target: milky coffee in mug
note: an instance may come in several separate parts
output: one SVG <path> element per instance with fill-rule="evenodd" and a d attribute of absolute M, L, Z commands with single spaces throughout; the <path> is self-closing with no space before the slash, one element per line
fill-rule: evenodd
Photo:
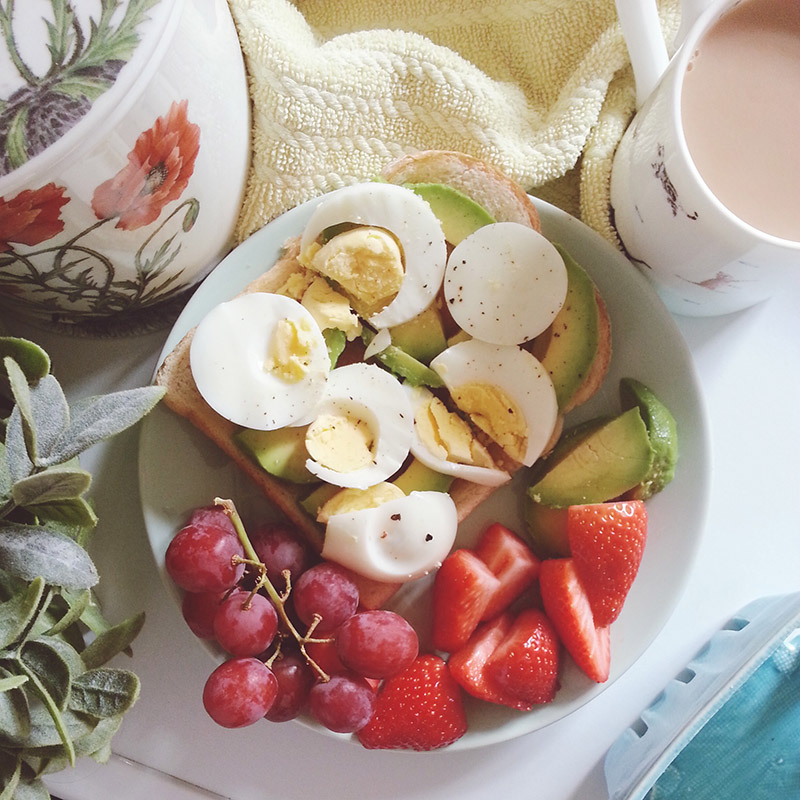
<path fill-rule="evenodd" d="M 800 0 L 717 0 L 696 22 L 658 84 L 626 132 L 616 154 L 612 176 L 611 199 L 617 232 L 630 258 L 649 276 L 672 312 L 694 315 L 718 314 L 744 308 L 771 296 L 789 271 L 800 272 Z"/>

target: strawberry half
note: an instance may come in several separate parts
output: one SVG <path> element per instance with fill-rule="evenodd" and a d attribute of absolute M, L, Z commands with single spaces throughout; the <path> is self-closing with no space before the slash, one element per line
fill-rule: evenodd
<path fill-rule="evenodd" d="M 636 500 L 571 506 L 568 511 L 567 526 L 568 539 L 575 568 L 587 595 L 597 626 L 605 627 L 617 619 L 640 566 L 647 537 L 647 513 L 643 502 Z"/>
<path fill-rule="evenodd" d="M 538 576 L 540 561 L 524 540 L 511 530 L 498 523 L 494 523 L 487 528 L 480 538 L 475 548 L 476 555 L 485 563 L 500 582 L 483 615 L 484 620 L 490 619 L 506 609 L 529 587 L 535 582 Z"/>
<path fill-rule="evenodd" d="M 437 749 L 452 744 L 466 732 L 467 724 L 460 688 L 451 675 L 445 662 L 436 655 L 427 654 L 419 656 L 407 669 L 384 681 L 376 698 L 376 707 L 372 718 L 356 735 L 366 749 L 408 749 L 422 751 Z"/>
<path fill-rule="evenodd" d="M 432 636 L 434 649 L 452 653 L 463 646 L 477 627 L 490 601 L 500 584 L 499 580 L 486 565 L 471 550 L 463 548 L 454 551 L 444 560 L 435 577 L 432 591 L 433 619 Z"/>
<path fill-rule="evenodd" d="M 487 679 L 507 697 L 515 698 L 519 707 L 527 707 L 552 701 L 559 686 L 558 678 L 560 643 L 553 624 L 543 611 L 532 608 L 520 611 L 507 633 L 487 662 L 485 670 Z"/>
<path fill-rule="evenodd" d="M 545 559 L 541 565 L 539 580 L 541 596 L 545 612 L 552 622 L 561 641 L 578 667 L 594 681 L 601 683 L 607 680 L 610 672 L 610 645 L 609 628 L 596 626 L 589 602 L 571 558 Z"/>
<path fill-rule="evenodd" d="M 486 665 L 511 628 L 514 618 L 510 612 L 502 613 L 491 620 L 480 625 L 470 638 L 467 643 L 451 655 L 447 663 L 451 674 L 458 684 L 472 696 L 485 701 L 509 706 L 526 711 L 532 709 L 529 704 L 519 702 L 516 698 L 503 694 L 499 689 L 486 675 Z"/>

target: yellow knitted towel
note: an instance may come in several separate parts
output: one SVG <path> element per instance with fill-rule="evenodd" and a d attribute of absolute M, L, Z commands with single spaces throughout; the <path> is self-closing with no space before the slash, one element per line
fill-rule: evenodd
<path fill-rule="evenodd" d="M 612 0 L 331 0 L 229 0 L 245 57 L 253 107 L 253 152 L 251 169 L 237 232 L 240 241 L 287 209 L 327 191 L 375 176 L 387 162 L 402 154 L 428 148 L 461 150 L 499 166 L 528 190 L 572 213 L 613 241 L 614 235 L 608 216 L 609 175 L 614 150 L 633 113 L 635 97 L 629 59 Z M 679 0 L 661 0 L 659 10 L 666 41 L 671 42 L 679 24 Z"/>

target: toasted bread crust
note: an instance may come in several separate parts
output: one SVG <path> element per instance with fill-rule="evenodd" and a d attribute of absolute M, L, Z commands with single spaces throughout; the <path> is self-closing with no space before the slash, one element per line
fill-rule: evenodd
<path fill-rule="evenodd" d="M 429 150 L 401 157 L 387 166 L 381 175 L 388 181 L 396 184 L 411 183 L 443 183 L 462 192 L 483 207 L 498 221 L 517 222 L 541 230 L 538 212 L 531 198 L 519 185 L 497 169 L 473 157 L 458 152 Z"/>
<path fill-rule="evenodd" d="M 257 465 L 236 443 L 234 437 L 237 426 L 217 414 L 203 399 L 192 376 L 189 356 L 194 328 L 184 336 L 158 369 L 155 382 L 166 389 L 164 401 L 171 410 L 184 417 L 223 451 L 261 490 L 267 499 L 297 527 L 317 552 L 321 551 L 324 539 L 324 528 L 303 509 L 299 501 L 307 488 L 275 478 Z M 485 207 L 498 220 L 519 222 L 539 230 L 539 217 L 532 200 L 520 187 L 497 170 L 459 153 L 428 151 L 402 158 L 387 167 L 383 177 L 392 182 L 439 182 L 448 184 L 470 196 Z M 298 259 L 300 236 L 285 243 L 284 252 L 275 265 L 250 283 L 241 293 L 274 292 L 283 286 L 290 275 L 302 268 Z M 610 356 L 610 328 L 604 303 L 596 290 L 601 319 L 601 340 L 604 344 L 592 369 L 580 390 L 582 402 L 597 390 L 607 370 Z M 493 493 L 494 488 L 456 479 L 449 488 L 461 522 Z M 384 605 L 398 588 L 400 584 L 378 582 L 352 573 L 359 586 L 362 605 L 371 609 Z M 512 473 L 520 464 L 506 463 L 504 467 Z M 557 438 L 564 418 L 560 418 L 553 439 Z"/>

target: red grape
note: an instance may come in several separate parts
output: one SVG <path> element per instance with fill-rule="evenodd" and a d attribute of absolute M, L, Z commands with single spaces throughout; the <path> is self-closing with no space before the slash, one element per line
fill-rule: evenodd
<path fill-rule="evenodd" d="M 211 505 L 194 509 L 190 515 L 187 524 L 196 525 L 200 527 L 213 527 L 229 533 L 234 536 L 237 536 L 235 528 L 229 516 L 220 506 L 215 505 Z"/>
<path fill-rule="evenodd" d="M 281 722 L 293 719 L 299 715 L 306 705 L 310 691 L 315 682 L 315 674 L 300 654 L 291 652 L 282 655 L 272 663 L 272 670 L 278 680 L 278 694 L 272 706 L 266 714 L 267 719 L 274 722 Z"/>
<path fill-rule="evenodd" d="M 387 610 L 369 610 L 357 613 L 341 624 L 336 634 L 336 648 L 340 659 L 346 667 L 368 678 L 385 678 L 401 671 L 411 664 L 419 653 L 419 642 L 415 630 L 400 614 Z"/>
<path fill-rule="evenodd" d="M 255 656 L 267 649 L 273 640 L 278 629 L 278 617 L 275 607 L 269 599 L 260 594 L 253 594 L 236 588 L 219 606 L 213 621 L 214 636 L 223 649 L 236 656 Z"/>
<path fill-rule="evenodd" d="M 207 679 L 203 693 L 203 704 L 210 717 L 218 724 L 227 728 L 238 728 L 253 724 L 264 716 L 273 704 L 278 691 L 278 682 L 272 671 L 262 662 L 257 659 L 248 657 L 229 660 L 217 667 Z"/>
<path fill-rule="evenodd" d="M 336 644 L 334 640 L 322 639 L 316 642 L 310 641 L 306 643 L 305 648 L 308 655 L 319 667 L 324 672 L 329 675 L 346 672 L 347 668 L 343 665 L 338 655 L 336 648 Z M 334 632 L 323 635 L 328 636 L 336 636 Z"/>
<path fill-rule="evenodd" d="M 165 556 L 165 567 L 172 580 L 183 590 L 193 592 L 206 592 L 223 591 L 235 585 L 244 572 L 243 564 L 233 565 L 232 560 L 234 554 L 243 557 L 243 548 L 238 539 L 223 529 L 216 527 L 193 525 L 187 525 L 179 531 L 169 544 Z"/>
<path fill-rule="evenodd" d="M 208 639 L 214 638 L 213 623 L 214 617 L 225 594 L 224 592 L 206 592 L 200 593 L 186 592 L 182 600 L 182 614 L 189 628 L 197 637 Z"/>
<path fill-rule="evenodd" d="M 306 625 L 310 625 L 315 613 L 320 615 L 321 620 L 314 633 L 325 633 L 333 630 L 356 612 L 359 600 L 358 587 L 350 576 L 338 565 L 328 562 L 323 562 L 308 569 L 299 577 L 292 594 L 295 612 L 300 620 Z"/>
<path fill-rule="evenodd" d="M 315 719 L 331 731 L 342 733 L 352 733 L 364 727 L 373 715 L 376 703 L 375 691 L 365 678 L 351 673 L 332 676 L 328 681 L 316 683 L 311 689 L 309 697 L 309 710 Z"/>
<path fill-rule="evenodd" d="M 273 584 L 280 590 L 284 586 L 282 574 L 284 570 L 289 570 L 291 574 L 291 580 L 295 581 L 307 567 L 309 562 L 309 551 L 299 538 L 297 532 L 287 524 L 272 522 L 263 524 L 253 530 L 250 534 L 250 539 L 254 549 L 260 561 L 266 566 L 268 575 Z"/>

